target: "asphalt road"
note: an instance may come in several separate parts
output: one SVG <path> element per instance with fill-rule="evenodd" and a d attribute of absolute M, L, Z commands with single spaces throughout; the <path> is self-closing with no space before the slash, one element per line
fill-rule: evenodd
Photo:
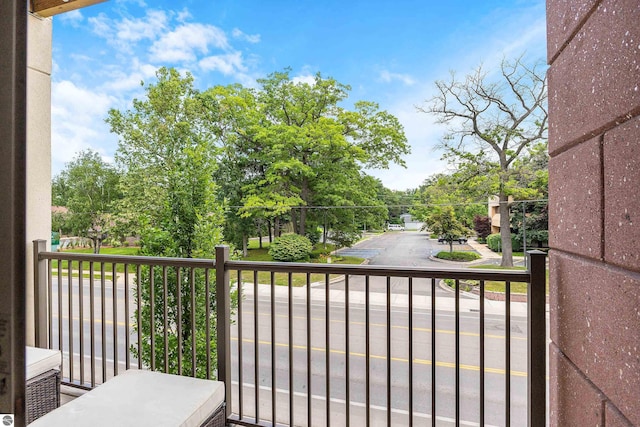
<path fill-rule="evenodd" d="M 410 388 L 408 314 L 405 310 L 393 310 L 389 329 L 386 309 L 371 308 L 369 324 L 369 395 L 373 425 L 385 425 L 388 406 L 387 395 L 387 333 L 391 338 L 391 401 L 392 425 L 408 425 L 409 388 L 414 392 L 414 420 L 431 419 L 432 364 L 434 360 L 431 350 L 432 331 L 430 310 L 414 311 L 412 344 L 413 380 Z M 271 420 L 272 381 L 271 364 L 275 353 L 276 418 L 280 422 L 289 422 L 289 368 L 293 368 L 294 421 L 305 426 L 308 406 L 306 304 L 295 304 L 293 317 L 290 324 L 286 302 L 276 302 L 275 337 L 271 335 L 271 307 L 268 299 L 259 301 L 258 343 L 260 416 Z M 337 415 L 345 413 L 347 349 L 345 311 L 340 307 L 330 309 L 330 343 L 326 346 L 326 306 L 311 305 L 311 340 L 309 353 L 311 370 L 311 403 L 314 425 L 323 425 L 326 418 L 327 386 L 326 364 L 329 357 L 330 412 L 338 425 L 342 425 Z M 445 425 L 455 418 L 455 313 L 438 310 L 436 324 L 436 410 L 438 425 Z M 505 350 L 504 317 L 488 316 L 485 327 L 485 362 L 487 370 L 485 377 L 485 412 L 488 425 L 504 425 L 505 375 Z M 477 314 L 467 313 L 460 315 L 460 414 L 461 420 L 473 424 L 479 417 L 479 335 Z M 234 411 L 239 411 L 238 382 L 243 384 L 243 412 L 252 416 L 255 400 L 255 346 L 253 300 L 247 299 L 243 308 L 243 320 L 241 325 L 236 322 L 233 335 Z M 365 309 L 361 306 L 349 310 L 349 381 L 352 425 L 365 425 L 364 405 L 367 400 L 366 339 Z M 511 327 L 511 401 L 512 425 L 525 425 L 526 410 L 526 319 L 513 317 Z M 242 326 L 241 361 L 238 357 L 239 345 L 237 329 Z M 289 327 L 292 332 L 292 346 L 289 350 Z"/>

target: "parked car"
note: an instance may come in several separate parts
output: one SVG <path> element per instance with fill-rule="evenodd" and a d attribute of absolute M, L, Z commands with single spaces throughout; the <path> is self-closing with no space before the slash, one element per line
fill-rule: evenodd
<path fill-rule="evenodd" d="M 388 224 L 388 230 L 391 231 L 404 231 L 405 229 L 406 228 L 402 225 L 398 224 Z"/>
<path fill-rule="evenodd" d="M 451 241 L 461 244 L 467 243 L 468 239 L 466 237 L 462 236 L 460 237 L 455 238 Z M 444 236 L 439 236 L 438 239 L 438 243 L 447 243 L 447 241 Z"/>

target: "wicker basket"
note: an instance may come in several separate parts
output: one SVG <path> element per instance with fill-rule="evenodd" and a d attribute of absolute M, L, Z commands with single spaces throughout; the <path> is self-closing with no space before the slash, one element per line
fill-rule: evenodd
<path fill-rule="evenodd" d="M 50 370 L 28 380 L 27 379 L 25 392 L 26 396 L 26 422 L 28 424 L 60 406 L 60 372 L 57 370 Z"/>
<path fill-rule="evenodd" d="M 226 427 L 226 417 L 225 404 L 223 403 L 209 418 L 202 423 L 200 427 Z"/>

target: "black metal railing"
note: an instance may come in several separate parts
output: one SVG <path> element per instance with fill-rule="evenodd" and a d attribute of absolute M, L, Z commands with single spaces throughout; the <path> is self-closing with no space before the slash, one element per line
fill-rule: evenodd
<path fill-rule="evenodd" d="M 544 426 L 546 393 L 545 254 L 530 252 L 527 271 L 413 268 L 322 264 L 231 261 L 227 247 L 217 247 L 216 260 L 204 260 L 53 253 L 44 252 L 44 242 L 36 241 L 36 336 L 38 345 L 64 351 L 63 377 L 68 385 L 91 388 L 126 368 L 147 368 L 225 380 L 228 421 L 238 425 L 437 425 L 448 420 L 452 424 Z M 495 286 L 504 286 L 504 301 L 499 302 L 486 299 L 488 284 Z M 526 302 L 513 302 L 511 288 L 526 283 Z M 198 334 L 197 325 L 203 325 L 206 349 L 188 343 Z M 167 349 L 173 335 L 186 338 L 185 344 L 173 353 Z M 217 313 L 198 323 L 198 303 Z M 476 281 L 474 295 L 461 289 L 466 281 Z M 138 335 L 138 325 L 155 325 Z M 184 287 L 172 295 L 169 288 Z M 139 301 L 146 301 L 147 309 L 141 309 Z M 144 362 L 139 354 L 152 354 Z M 217 350 L 215 361 L 209 356 Z"/>

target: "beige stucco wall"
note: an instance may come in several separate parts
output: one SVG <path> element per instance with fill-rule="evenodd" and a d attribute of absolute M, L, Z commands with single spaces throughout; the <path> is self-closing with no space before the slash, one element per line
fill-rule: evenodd
<path fill-rule="evenodd" d="M 27 164 L 26 231 L 27 249 L 26 254 L 27 280 L 27 344 L 34 345 L 33 277 L 33 247 L 31 242 L 35 239 L 46 239 L 50 248 L 51 218 L 50 210 L 51 202 L 51 118 L 52 19 L 29 15 L 28 21 L 27 80 Z"/>

